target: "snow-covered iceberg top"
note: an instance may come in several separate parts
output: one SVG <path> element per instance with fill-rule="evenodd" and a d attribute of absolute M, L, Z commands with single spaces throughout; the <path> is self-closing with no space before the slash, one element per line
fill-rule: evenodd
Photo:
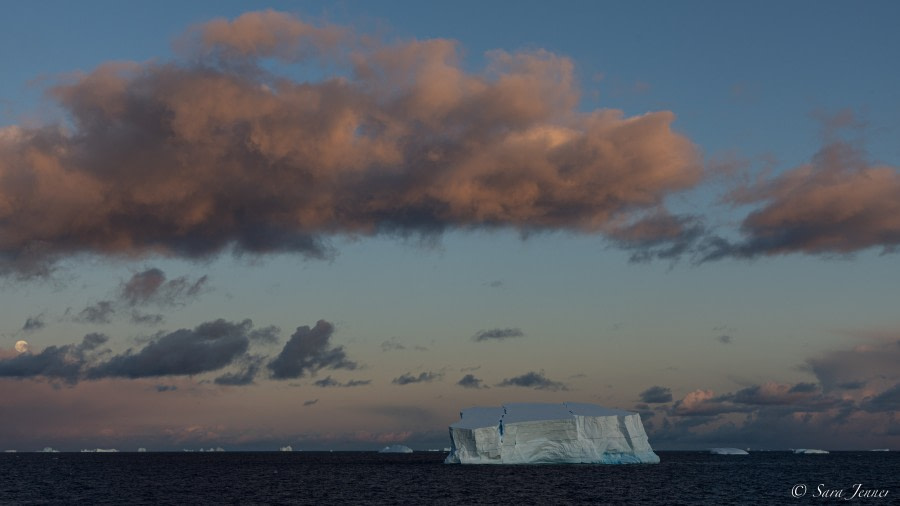
<path fill-rule="evenodd" d="M 385 447 L 378 452 L 381 453 L 411 453 L 414 451 L 410 447 L 403 445 L 396 444 Z"/>
<path fill-rule="evenodd" d="M 650 446 L 639 414 L 592 404 L 567 402 L 559 404 L 513 403 L 498 407 L 475 407 L 463 410 L 460 414 L 460 420 L 449 427 L 451 448 L 445 463 L 483 464 L 586 463 L 619 464 L 628 463 L 658 463 L 659 459 Z"/>
<path fill-rule="evenodd" d="M 711 454 L 724 455 L 748 455 L 747 451 L 737 448 L 712 448 L 709 450 Z"/>

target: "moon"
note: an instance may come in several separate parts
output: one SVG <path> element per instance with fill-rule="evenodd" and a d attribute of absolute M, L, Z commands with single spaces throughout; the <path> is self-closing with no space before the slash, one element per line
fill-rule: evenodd
<path fill-rule="evenodd" d="M 30 349 L 30 344 L 23 340 L 20 340 L 15 343 L 15 350 L 20 353 L 24 353 L 29 351 Z"/>

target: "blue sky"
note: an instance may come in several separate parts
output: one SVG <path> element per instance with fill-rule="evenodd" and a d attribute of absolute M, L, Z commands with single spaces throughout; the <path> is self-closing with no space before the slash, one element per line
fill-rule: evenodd
<path fill-rule="evenodd" d="M 529 400 L 593 402 L 641 412 L 654 447 L 891 447 L 898 443 L 898 341 L 895 202 L 900 202 L 900 74 L 891 59 L 898 8 L 892 2 L 815 2 L 724 4 L 719 2 L 457 3 L 438 5 L 409 2 L 207 2 L 147 4 L 46 2 L 40 7 L 10 3 L 0 23 L 0 134 L 0 273 L 0 385 L 0 410 L 11 426 L 0 446 L 13 449 L 104 447 L 349 448 L 376 448 L 397 441 L 419 448 L 447 446 L 445 428 L 465 406 Z M 348 83 L 316 116 L 292 101 L 300 89 L 331 90 Z M 343 109 L 356 124 L 351 141 L 314 139 Z M 421 188 L 422 167 L 409 160 L 421 154 L 445 179 Z M 144 120 L 163 104 L 166 135 Z M 274 358 L 292 353 L 294 372 L 283 378 Z M 217 158 L 207 153 L 246 144 L 254 150 Z M 484 388 L 466 388 L 457 382 L 470 373 Z M 360 61 L 372 66 L 384 80 L 364 77 Z M 256 32 L 241 22 L 259 18 L 265 29 Z M 580 173 L 580 185 L 568 186 L 567 170 Z M 32 348 L 22 355 L 13 348 L 22 339 Z M 279 35 L 273 47 L 263 45 L 266 33 Z M 400 58 L 416 50 L 414 64 Z"/>

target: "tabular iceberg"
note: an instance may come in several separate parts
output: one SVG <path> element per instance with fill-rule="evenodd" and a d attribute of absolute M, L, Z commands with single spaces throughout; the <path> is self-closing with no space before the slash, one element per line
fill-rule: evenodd
<path fill-rule="evenodd" d="M 658 463 L 659 459 L 650 446 L 639 414 L 585 403 L 542 404 L 533 403 L 513 403 L 498 407 L 474 407 L 461 411 L 461 420 L 449 426 L 451 449 L 444 463 L 485 464 L 592 463 L 611 464 L 640 463 Z"/>

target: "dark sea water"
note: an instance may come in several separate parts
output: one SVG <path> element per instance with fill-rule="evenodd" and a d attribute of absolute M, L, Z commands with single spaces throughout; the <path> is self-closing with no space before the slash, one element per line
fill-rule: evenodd
<path fill-rule="evenodd" d="M 756 452 L 746 456 L 711 455 L 703 452 L 658 452 L 662 463 L 654 465 L 574 465 L 484 466 L 443 465 L 444 452 L 418 452 L 411 454 L 380 454 L 373 452 L 326 452 L 260 453 L 30 453 L 0 454 L 0 504 L 382 504 L 637 504 L 646 505 L 707 504 L 900 504 L 900 452 L 835 452 L 825 455 L 796 455 L 786 452 Z M 875 489 L 881 497 L 858 497 L 848 502 L 858 483 L 863 491 Z"/>

